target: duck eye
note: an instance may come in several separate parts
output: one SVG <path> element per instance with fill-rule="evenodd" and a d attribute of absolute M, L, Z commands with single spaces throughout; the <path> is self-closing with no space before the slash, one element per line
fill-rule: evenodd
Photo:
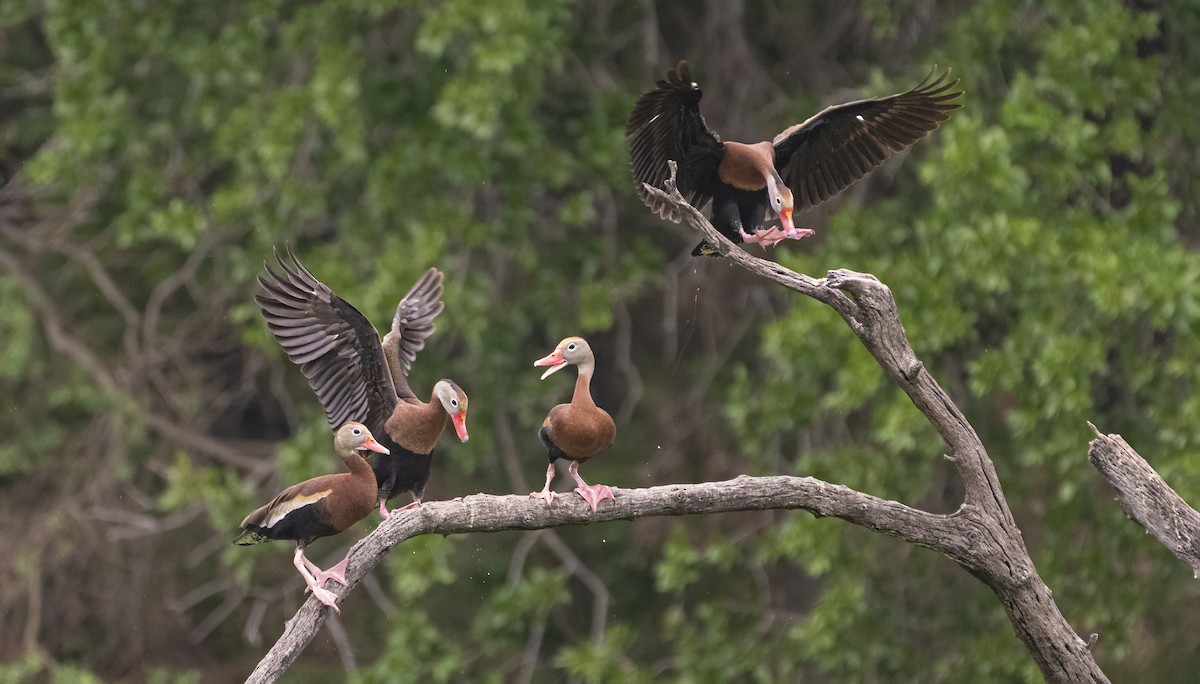
<path fill-rule="evenodd" d="M 570 343 L 567 348 L 569 351 L 573 351 L 576 347 L 576 343 Z"/>
<path fill-rule="evenodd" d="M 352 429 L 352 434 L 356 436 L 360 436 L 362 433 L 362 429 L 356 427 Z"/>
<path fill-rule="evenodd" d="M 450 402 L 451 406 L 456 407 L 457 407 L 459 403 L 457 399 L 455 398 L 451 398 Z"/>

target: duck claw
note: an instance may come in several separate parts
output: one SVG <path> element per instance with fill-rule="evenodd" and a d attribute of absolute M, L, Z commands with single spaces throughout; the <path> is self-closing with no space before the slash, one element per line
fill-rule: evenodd
<path fill-rule="evenodd" d="M 336 603 L 336 595 L 330 591 L 317 586 L 318 587 L 311 587 L 314 596 L 323 604 L 333 609 L 334 612 L 340 615 L 340 610 Z"/>
<path fill-rule="evenodd" d="M 554 492 L 547 489 L 539 492 L 533 492 L 529 494 L 530 498 L 541 499 L 545 500 L 547 506 L 549 506 L 558 495 Z"/>
<path fill-rule="evenodd" d="M 614 496 L 611 490 L 608 486 L 600 484 L 595 484 L 585 487 L 579 487 L 574 490 L 577 493 L 589 504 L 593 512 L 596 513 L 599 502 L 605 499 L 615 500 Z"/>

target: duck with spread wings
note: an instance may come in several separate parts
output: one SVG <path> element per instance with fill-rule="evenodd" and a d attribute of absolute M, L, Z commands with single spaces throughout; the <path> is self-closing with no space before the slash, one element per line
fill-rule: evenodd
<path fill-rule="evenodd" d="M 414 501 L 402 510 L 420 505 L 431 467 L 432 452 L 443 432 L 451 425 L 461 441 L 467 442 L 468 395 L 452 380 L 442 379 L 435 383 L 429 403 L 421 401 L 409 385 L 408 376 L 413 360 L 435 329 L 434 320 L 442 310 L 443 274 L 434 267 L 427 270 L 398 304 L 390 331 L 381 340 L 370 320 L 317 279 L 289 250 L 286 260 L 276 252 L 279 273 L 266 263 L 267 276 L 258 278 L 263 291 L 254 296 L 271 331 L 292 361 L 298 364 L 324 408 L 331 427 L 353 419 L 366 425 L 391 453 L 375 455 L 372 465 L 378 482 L 380 515 L 388 517 L 387 500 L 403 492 L 411 492 Z"/>
<path fill-rule="evenodd" d="M 734 243 L 756 243 L 769 248 L 786 239 L 800 239 L 812 234 L 812 230 L 794 227 L 793 212 L 800 212 L 838 194 L 898 152 L 940 126 L 960 104 L 950 102 L 962 94 L 948 70 L 936 78 L 932 75 L 914 89 L 900 94 L 830 106 L 814 116 L 779 133 L 772 140 L 748 144 L 725 140 L 709 129 L 698 107 L 703 92 L 692 79 L 687 62 L 683 60 L 638 101 L 626 123 L 631 168 L 641 200 L 658 216 L 678 223 L 683 217 L 675 206 L 647 192 L 643 183 L 661 189 L 670 175 L 668 160 L 677 163 L 676 185 L 681 195 L 699 210 L 711 199 L 713 226 Z M 695 248 L 692 255 L 718 255 L 716 247 L 704 241 Z M 779 217 L 780 226 L 763 229 L 769 215 Z"/>

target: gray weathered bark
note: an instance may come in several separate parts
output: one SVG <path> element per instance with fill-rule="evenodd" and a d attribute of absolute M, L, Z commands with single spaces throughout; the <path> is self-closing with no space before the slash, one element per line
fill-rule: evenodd
<path fill-rule="evenodd" d="M 724 482 L 670 485 L 639 489 L 613 488 L 615 500 L 602 503 L 595 515 L 582 499 L 573 495 L 560 498 L 549 506 L 526 495 L 494 496 L 480 493 L 457 501 L 431 502 L 406 512 L 396 512 L 350 550 L 346 586 L 333 589 L 340 603 L 395 545 L 422 534 L 458 534 L 519 529 L 531 530 L 643 517 L 774 509 L 805 509 L 818 516 L 836 517 L 948 554 L 952 545 L 964 545 L 970 534 L 954 517 L 933 514 L 809 477 L 742 477 Z M 293 662 L 330 614 L 328 610 L 311 596 L 287 624 L 283 634 L 250 675 L 248 682 L 274 682 Z M 954 553 L 970 553 L 965 545 Z"/>
<path fill-rule="evenodd" d="M 1200 578 L 1200 513 L 1187 504 L 1135 450 L 1118 434 L 1102 434 L 1093 424 L 1089 425 L 1098 438 L 1089 443 L 1088 459 L 1117 492 L 1119 501 L 1128 516 L 1141 525 L 1181 560 L 1192 569 L 1195 577 Z"/>
<path fill-rule="evenodd" d="M 768 509 L 804 509 L 820 516 L 833 516 L 940 552 L 964 567 L 993 590 L 1047 682 L 1108 682 L 1085 643 L 1068 624 L 1036 570 L 1009 509 L 990 458 L 970 424 L 914 354 L 908 342 L 891 291 L 872 275 L 845 270 L 831 271 L 826 279 L 815 279 L 753 256 L 729 242 L 675 190 L 672 178 L 665 192 L 646 186 L 678 206 L 689 224 L 735 263 L 767 279 L 820 301 L 838 312 L 892 380 L 904 390 L 945 441 L 964 485 L 965 501 L 953 515 L 936 515 L 811 478 L 780 477 L 740 478 L 726 482 L 614 490 L 616 498 L 593 515 L 583 501 L 569 496 L 549 507 L 525 497 L 476 495 L 457 502 L 431 503 L 414 512 L 393 516 L 351 550 L 347 587 L 336 590 L 340 601 L 392 546 L 418 534 L 447 534 L 552 527 L 649 516 Z M 251 675 L 249 682 L 272 682 L 282 674 L 315 635 L 328 611 L 310 597 Z"/>
<path fill-rule="evenodd" d="M 919 361 L 908 342 L 890 289 L 871 275 L 844 270 L 831 271 L 824 280 L 795 273 L 778 264 L 755 257 L 726 240 L 699 211 L 687 203 L 674 187 L 674 163 L 671 178 L 666 184 L 666 193 L 646 185 L 647 190 L 675 203 L 688 223 L 719 249 L 722 255 L 756 274 L 822 302 L 836 310 L 893 381 L 904 391 L 945 441 L 965 487 L 965 502 L 952 517 L 962 522 L 967 538 L 950 549 L 965 548 L 965 553 L 942 551 L 989 586 L 1001 601 L 1019 637 L 1034 658 L 1047 682 L 1107 682 L 1086 644 L 1068 624 L 1036 570 L 1009 509 L 993 465 L 975 431 L 955 404 Z"/>

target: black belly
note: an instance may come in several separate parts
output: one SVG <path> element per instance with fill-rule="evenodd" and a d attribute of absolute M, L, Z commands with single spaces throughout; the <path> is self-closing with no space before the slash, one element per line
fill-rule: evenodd
<path fill-rule="evenodd" d="M 769 207 L 769 200 L 766 190 L 750 191 L 741 190 L 723 185 L 721 190 L 714 194 L 711 215 L 711 222 L 716 229 L 737 245 L 743 242 L 739 228 L 752 235 L 764 225 L 766 213 Z M 711 256 L 717 254 L 717 250 L 706 241 L 702 241 L 691 253 L 695 256 Z"/>
<path fill-rule="evenodd" d="M 334 528 L 328 518 L 327 512 L 320 501 L 294 510 L 270 528 L 253 526 L 248 529 L 263 537 L 274 540 L 294 540 L 302 545 L 306 545 L 319 538 L 336 534 L 341 531 Z"/>
<path fill-rule="evenodd" d="M 729 188 L 713 198 L 713 226 L 736 243 L 741 243 L 742 239 L 738 231 L 739 227 L 751 235 L 764 225 L 766 213 L 769 207 L 769 200 L 766 190 L 748 191 Z"/>
<path fill-rule="evenodd" d="M 390 454 L 372 454 L 371 464 L 376 477 L 379 489 L 379 495 L 382 500 L 387 500 L 407 491 L 417 498 L 422 496 L 431 471 L 432 454 L 417 454 L 398 445 L 385 433 L 377 440 L 390 450 Z"/>
<path fill-rule="evenodd" d="M 573 460 L 570 456 L 554 443 L 549 434 L 548 428 L 544 425 L 539 430 L 538 435 L 541 440 L 547 449 L 549 462 L 552 463 L 561 458 L 569 460 Z"/>

